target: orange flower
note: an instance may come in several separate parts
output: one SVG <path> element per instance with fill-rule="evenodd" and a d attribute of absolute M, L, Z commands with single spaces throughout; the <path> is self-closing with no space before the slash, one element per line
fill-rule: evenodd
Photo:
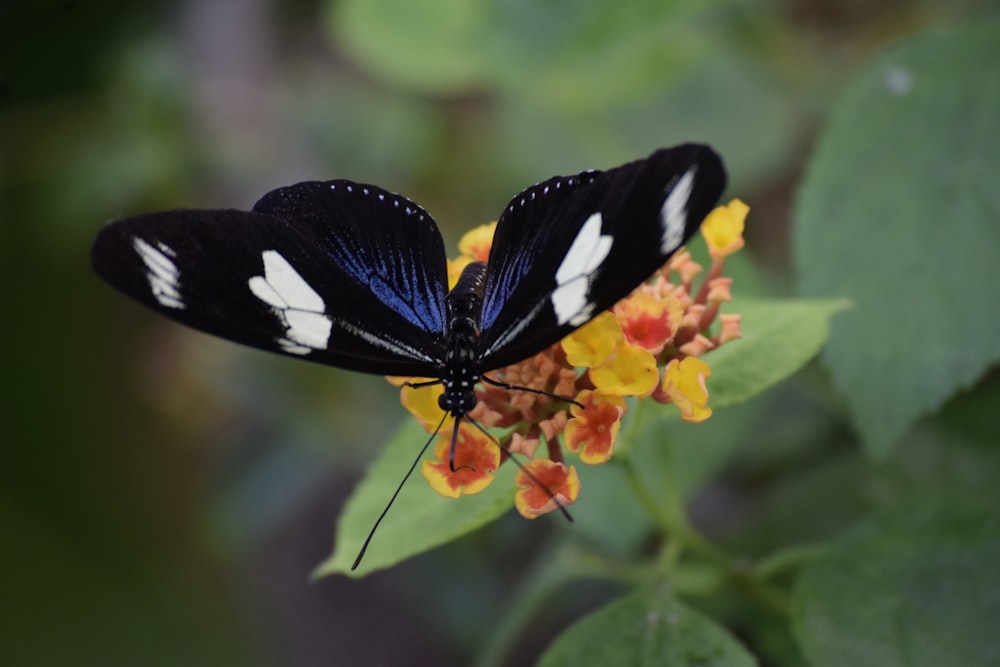
<path fill-rule="evenodd" d="M 671 297 L 659 298 L 647 292 L 638 290 L 628 298 L 622 300 L 614 307 L 613 311 L 621 327 L 625 340 L 630 344 L 646 350 L 653 355 L 658 355 L 672 338 L 682 320 L 683 311 L 678 300 Z"/>
<path fill-rule="evenodd" d="M 497 223 L 492 221 L 492 223 L 481 225 L 465 233 L 460 240 L 458 246 L 462 255 L 471 258 L 472 261 L 487 262 L 495 230 Z"/>
<path fill-rule="evenodd" d="M 493 473 L 500 464 L 500 448 L 481 432 L 473 427 L 462 424 L 459 430 L 456 445 L 453 471 L 449 463 L 449 456 L 451 444 L 451 433 L 443 434 L 434 446 L 434 460 L 426 460 L 422 463 L 421 472 L 432 488 L 442 496 L 456 498 L 462 494 L 475 494 L 485 489 L 494 479 Z"/>
<path fill-rule="evenodd" d="M 573 417 L 567 424 L 565 430 L 565 444 L 572 452 L 579 452 L 581 461 L 590 464 L 603 463 L 611 457 L 616 437 L 626 408 L 624 399 L 619 396 L 603 394 L 585 389 L 577 398 L 583 407 L 572 405 L 570 411 Z"/>
<path fill-rule="evenodd" d="M 519 488 L 515 496 L 515 504 L 520 514 L 526 518 L 535 518 L 559 508 L 567 506 L 575 502 L 579 492 L 579 479 L 575 469 L 562 463 L 544 459 L 535 459 L 525 464 L 516 477 L 516 482 Z"/>

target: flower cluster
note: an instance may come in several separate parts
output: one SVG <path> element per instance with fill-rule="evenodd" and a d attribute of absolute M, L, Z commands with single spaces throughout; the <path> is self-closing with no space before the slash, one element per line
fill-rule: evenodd
<path fill-rule="evenodd" d="M 493 480 L 492 474 L 509 454 L 519 454 L 528 459 L 517 476 L 516 507 L 528 519 L 576 502 L 580 483 L 574 466 L 565 464 L 562 445 L 586 464 L 605 463 L 612 455 L 629 396 L 676 404 L 684 420 L 700 423 L 711 415 L 706 382 L 712 371 L 700 356 L 740 336 L 740 315 L 718 313 L 721 305 L 731 300 L 731 279 L 722 275 L 725 258 L 743 247 L 742 231 L 748 207 L 738 199 L 709 213 L 701 228 L 711 256 L 711 267 L 696 287 L 695 280 L 704 270 L 684 248 L 677 252 L 664 267 L 620 302 L 553 346 L 521 362 L 489 373 L 497 381 L 544 392 L 548 395 L 482 384 L 475 389 L 479 404 L 467 416 L 498 435 L 495 441 L 464 419 L 459 427 L 453 469 L 449 462 L 452 424 L 446 423 L 435 446 L 433 460 L 423 461 L 422 474 L 439 494 L 450 497 L 480 492 Z M 443 390 L 441 385 L 419 388 L 402 386 L 402 402 L 428 430 L 438 426 L 443 416 L 437 402 Z M 487 260 L 495 223 L 468 232 L 460 243 L 461 258 L 449 263 L 452 285 L 468 262 Z M 544 455 L 535 455 L 544 442 Z"/>

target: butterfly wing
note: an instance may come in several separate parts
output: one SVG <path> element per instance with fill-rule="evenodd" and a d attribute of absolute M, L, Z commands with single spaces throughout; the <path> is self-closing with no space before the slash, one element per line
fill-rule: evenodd
<path fill-rule="evenodd" d="M 398 375 L 435 375 L 444 355 L 446 260 L 442 238 L 431 216 L 413 202 L 376 187 L 341 180 L 301 183 L 269 192 L 250 210 L 176 210 L 117 221 L 100 232 L 91 253 L 95 271 L 119 290 L 175 320 L 202 331 L 257 348 L 356 371 Z"/>
<path fill-rule="evenodd" d="M 705 145 L 687 144 L 657 151 L 648 157 L 604 172 L 586 172 L 570 177 L 557 177 L 528 188 L 510 202 L 498 222 L 488 263 L 481 320 L 480 365 L 487 370 L 518 362 L 550 346 L 621 299 L 650 276 L 695 232 L 725 190 L 726 174 L 719 155 Z"/>

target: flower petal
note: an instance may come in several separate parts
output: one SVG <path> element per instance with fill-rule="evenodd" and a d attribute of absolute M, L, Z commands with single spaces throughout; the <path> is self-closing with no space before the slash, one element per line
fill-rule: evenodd
<path fill-rule="evenodd" d="M 463 424 L 459 430 L 454 459 L 455 470 L 451 469 L 448 459 L 451 442 L 451 434 L 441 434 L 434 448 L 434 460 L 426 460 L 422 463 L 421 472 L 432 488 L 442 496 L 455 498 L 463 494 L 475 494 L 485 489 L 494 479 L 493 473 L 500 464 L 500 450 L 498 446 L 478 430 Z"/>
<path fill-rule="evenodd" d="M 595 367 L 604 363 L 611 355 L 619 343 L 624 340 L 622 331 L 617 319 L 612 313 L 604 311 L 588 323 L 571 333 L 562 340 L 562 347 L 570 364 L 579 367 Z"/>
<path fill-rule="evenodd" d="M 709 418 L 712 413 L 711 408 L 707 407 L 709 395 L 704 380 L 711 375 L 711 369 L 705 361 L 696 357 L 687 357 L 681 360 L 675 359 L 670 361 L 665 369 L 662 389 L 680 409 L 682 419 L 691 422 L 700 422 Z"/>
<path fill-rule="evenodd" d="M 622 397 L 587 390 L 580 392 L 576 400 L 584 407 L 576 405 L 571 407 L 572 418 L 565 426 L 565 442 L 570 451 L 579 452 L 581 461 L 590 464 L 598 464 L 606 462 L 612 455 L 616 438 L 626 409 L 625 401 Z"/>
<path fill-rule="evenodd" d="M 438 400 L 444 390 L 442 383 L 428 386 L 417 388 L 410 386 L 403 386 L 400 395 L 400 399 L 403 406 L 420 421 L 423 428 L 429 432 L 438 426 L 446 413 L 439 407 Z"/>
<path fill-rule="evenodd" d="M 674 297 L 659 298 L 649 291 L 638 290 L 629 297 L 617 303 L 613 310 L 622 330 L 626 342 L 644 349 L 655 355 L 659 354 L 667 343 L 671 341 L 683 317 L 683 309 L 679 301 Z"/>
<path fill-rule="evenodd" d="M 701 232 L 707 243 L 711 257 L 721 257 L 737 252 L 744 244 L 743 235 L 745 219 L 749 210 L 749 206 L 737 199 L 733 199 L 728 205 L 717 207 L 706 218 L 701 227 Z"/>
<path fill-rule="evenodd" d="M 589 375 L 596 388 L 603 393 L 621 396 L 647 396 L 656 386 L 659 378 L 656 360 L 650 352 L 639 347 L 627 344 L 620 346 L 607 364 L 599 368 L 589 369 Z"/>
<path fill-rule="evenodd" d="M 526 463 L 515 479 L 520 488 L 515 497 L 515 504 L 520 514 L 526 518 L 532 519 L 557 509 L 561 506 L 565 507 L 575 502 L 579 492 L 579 479 L 574 467 L 544 459 L 537 459 Z M 526 472 L 530 472 L 536 479 L 531 478 Z M 540 489 L 539 482 L 545 487 Z"/>
<path fill-rule="evenodd" d="M 458 246 L 461 253 L 475 261 L 486 262 L 488 259 L 497 222 L 481 225 L 465 233 L 460 240 Z"/>
<path fill-rule="evenodd" d="M 730 341 L 742 338 L 742 333 L 740 327 L 742 316 L 738 314 L 722 314 L 718 317 L 721 324 L 721 330 L 718 337 L 718 344 L 720 345 Z"/>

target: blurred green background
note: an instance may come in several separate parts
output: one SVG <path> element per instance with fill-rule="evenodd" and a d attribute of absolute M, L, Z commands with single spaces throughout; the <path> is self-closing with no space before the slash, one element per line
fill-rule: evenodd
<path fill-rule="evenodd" d="M 495 218 L 513 192 L 551 175 L 612 166 L 684 140 L 712 142 L 731 168 L 730 192 L 752 205 L 747 255 L 736 292 L 779 295 L 792 292 L 789 208 L 818 131 L 851 75 L 890 41 L 916 31 L 976 19 L 990 3 L 683 0 L 668 2 L 405 0 L 190 0 L 183 2 L 0 0 L 0 266 L 4 288 L 4 455 L 0 463 L 0 663 L 14 665 L 174 665 L 465 664 L 487 637 L 526 558 L 564 526 L 509 518 L 471 537 L 366 580 L 309 580 L 310 571 L 329 554 L 336 513 L 366 464 L 406 415 L 384 380 L 289 362 L 191 332 L 146 312 L 98 282 L 88 268 L 89 243 L 102 224 L 127 215 L 177 207 L 250 207 L 265 191 L 301 180 L 343 178 L 377 184 L 415 199 L 435 215 L 451 248 L 463 230 Z M 762 542 L 773 526 L 793 523 L 770 476 L 802 464 L 796 483 L 823 501 L 836 496 L 844 503 L 813 520 L 809 530 L 835 530 L 857 515 L 854 498 L 841 496 L 845 476 L 860 465 L 855 443 L 817 367 L 742 415 L 748 430 L 740 457 L 707 493 L 711 502 L 737 493 L 740 512 L 707 514 L 709 532 L 748 533 L 747 507 L 781 507 L 752 527 Z M 532 658 L 566 622 L 606 598 L 596 585 L 570 590 L 518 647 L 514 659 Z M 756 648 L 780 664 L 784 638 L 772 648 L 758 637 Z"/>

